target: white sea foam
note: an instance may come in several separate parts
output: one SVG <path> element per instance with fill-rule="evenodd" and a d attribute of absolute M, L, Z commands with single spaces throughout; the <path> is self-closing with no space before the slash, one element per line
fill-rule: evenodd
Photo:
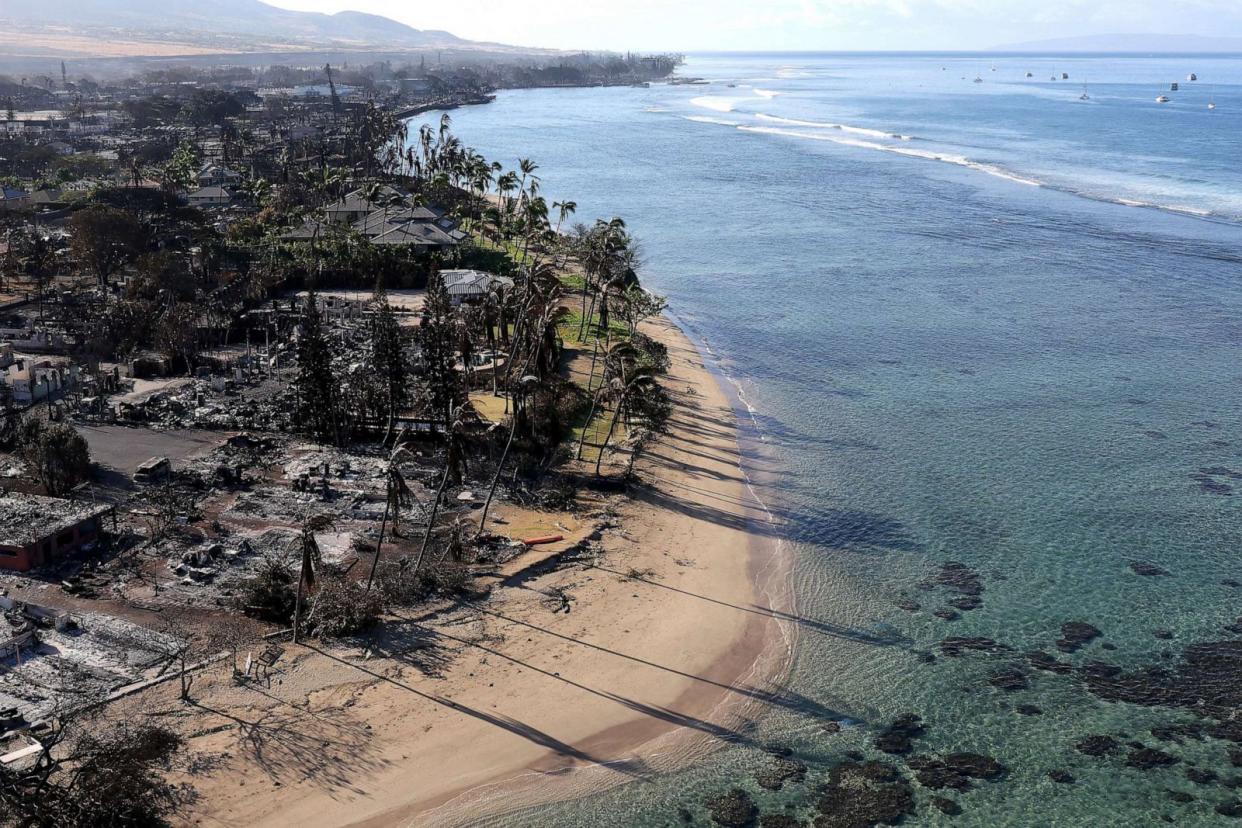
<path fill-rule="evenodd" d="M 737 105 L 742 99 L 732 97 L 710 96 L 702 96 L 691 99 L 690 103 L 695 106 L 719 112 L 726 113 L 734 111 Z"/>
<path fill-rule="evenodd" d="M 732 127 L 740 126 L 740 122 L 708 116 L 690 115 L 692 116 L 680 116 L 685 120 L 698 123 L 711 124 Z"/>
<path fill-rule="evenodd" d="M 914 140 L 912 136 L 838 123 L 813 121 L 787 118 L 760 113 L 756 117 L 760 120 L 792 126 L 808 127 L 820 129 L 833 129 L 845 132 L 879 138 L 907 141 Z"/>
<path fill-rule="evenodd" d="M 1030 186 L 1044 186 L 1042 182 L 1021 176 L 998 166 L 975 161 L 959 155 L 880 144 L 874 142 L 835 136 L 828 131 L 811 133 L 772 127 L 743 126 L 737 127 L 742 131 L 830 142 L 842 145 L 891 153 L 910 157 L 942 162 L 968 168 L 1000 178 Z"/>
<path fill-rule="evenodd" d="M 775 98 L 780 94 L 779 92 L 756 88 L 754 90 L 755 94 L 761 97 L 769 99 Z"/>

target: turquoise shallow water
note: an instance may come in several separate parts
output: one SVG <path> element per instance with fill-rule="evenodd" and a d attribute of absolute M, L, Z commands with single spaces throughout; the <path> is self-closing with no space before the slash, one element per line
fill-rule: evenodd
<path fill-rule="evenodd" d="M 1242 61 L 1226 58 L 997 58 L 892 56 L 733 56 L 692 59 L 684 72 L 709 78 L 708 86 L 526 91 L 502 94 L 494 105 L 453 112 L 456 133 L 491 159 L 535 158 L 548 199 L 575 198 L 581 219 L 622 215 L 645 246 L 645 283 L 668 296 L 684 325 L 710 348 L 751 405 L 764 445 L 762 492 L 787 523 L 801 627 L 789 689 L 809 702 L 800 710 L 776 709 L 751 733 L 690 770 L 497 824 L 671 825 L 706 820 L 702 799 L 737 783 L 766 810 L 811 815 L 815 784 L 852 749 L 874 757 L 874 731 L 903 711 L 918 712 L 928 727 L 915 752 L 978 751 L 994 755 L 1011 769 L 1005 778 L 957 795 L 963 814 L 951 819 L 927 805 L 933 793 L 915 785 L 918 809 L 910 824 L 1077 825 L 1218 824 L 1215 806 L 1236 796 L 1225 785 L 1188 782 L 1187 762 L 1232 776 L 1223 740 L 1157 741 L 1152 725 L 1192 720 L 1188 713 L 1100 700 L 1078 676 L 1029 671 L 1028 688 L 1007 692 L 987 683 L 993 672 L 1040 648 L 1078 666 L 1095 659 L 1123 667 L 1176 663 L 1187 644 L 1237 638 L 1221 628 L 1242 613 L 1239 558 L 1242 444 Z M 1075 752 L 1074 742 L 1096 732 L 1137 739 L 1183 760 L 1173 767 L 1142 771 Z M 931 614 L 955 595 L 916 587 L 949 559 L 966 563 L 983 579 L 982 606 L 947 622 Z M 766 793 L 750 777 L 767 762 L 761 746 L 786 746 L 811 767 L 808 782 Z M 1008 653 L 944 657 L 937 646 L 945 636 L 986 636 L 1014 648 Z M 1075 654 L 1059 654 L 1053 644 L 1068 620 L 1093 623 L 1104 635 Z M 864 723 L 828 736 L 815 707 Z M 1128 564 L 1152 562 L 1171 574 L 1142 578 Z M 1164 107 L 1153 100 L 1174 79 L 1185 89 Z M 1045 774 L 1069 769 L 1077 784 L 1055 784 Z M 1168 788 L 1192 794 L 1192 803 L 1170 801 Z M 1021 704 L 1038 705 L 1043 715 L 1018 715 Z"/>

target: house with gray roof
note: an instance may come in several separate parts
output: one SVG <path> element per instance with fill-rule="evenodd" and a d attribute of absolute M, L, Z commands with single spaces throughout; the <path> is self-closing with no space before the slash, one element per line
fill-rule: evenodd
<path fill-rule="evenodd" d="M 481 300 L 494 290 L 508 291 L 514 287 L 514 282 L 511 278 L 474 270 L 443 270 L 440 275 L 453 305 L 470 304 Z"/>

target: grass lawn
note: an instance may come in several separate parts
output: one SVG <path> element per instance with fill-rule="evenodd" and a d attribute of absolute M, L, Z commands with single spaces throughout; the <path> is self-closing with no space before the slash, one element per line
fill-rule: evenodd
<path fill-rule="evenodd" d="M 482 417 L 494 423 L 501 423 L 505 418 L 506 397 L 493 396 L 490 391 L 472 391 L 469 396 L 471 402 Z"/>

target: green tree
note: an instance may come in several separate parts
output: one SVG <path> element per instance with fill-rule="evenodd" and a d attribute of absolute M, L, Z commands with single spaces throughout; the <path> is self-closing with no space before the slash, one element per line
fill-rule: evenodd
<path fill-rule="evenodd" d="M 17 452 L 32 468 L 36 476 L 51 495 L 58 496 L 66 493 L 89 478 L 91 471 L 91 462 L 88 443 L 73 426 L 65 423 L 48 423 L 30 415 L 20 426 L 17 441 Z"/>
<path fill-rule="evenodd" d="M 297 348 L 298 370 L 293 383 L 296 396 L 295 411 L 298 425 L 321 441 L 340 445 L 342 439 L 339 417 L 339 388 L 333 374 L 331 358 L 315 293 L 312 289 L 307 296 L 303 307 Z"/>
<path fill-rule="evenodd" d="M 189 141 L 181 143 L 173 153 L 171 158 L 164 169 L 164 182 L 166 187 L 172 190 L 186 191 L 197 188 L 198 173 L 201 168 L 201 161 L 196 149 Z"/>
<path fill-rule="evenodd" d="M 110 276 L 140 253 L 145 247 L 146 231 L 134 217 L 124 210 L 96 205 L 77 212 L 69 219 L 68 226 L 71 233 L 71 250 L 76 259 L 96 277 L 101 286 L 107 286 Z"/>
<path fill-rule="evenodd" d="M 451 302 L 441 276 L 437 273 L 431 278 L 425 299 L 421 323 L 417 334 L 422 357 L 421 376 L 426 384 L 431 409 L 436 416 L 442 419 L 446 429 L 451 428 L 453 407 L 465 400 L 462 377 L 455 367 L 458 333 Z"/>
<path fill-rule="evenodd" d="M 385 442 L 391 437 L 397 415 L 409 403 L 408 384 L 409 371 L 401 329 L 393 313 L 386 294 L 381 290 L 377 299 L 377 311 L 372 320 L 372 355 L 373 367 L 379 386 L 387 419 Z"/>
<path fill-rule="evenodd" d="M 615 406 L 604 441 L 599 450 L 595 466 L 595 475 L 600 476 L 602 461 L 614 432 L 621 413 L 643 396 L 654 394 L 657 386 L 652 376 L 640 374 L 625 382 L 615 377 L 608 386 L 609 394 Z"/>

